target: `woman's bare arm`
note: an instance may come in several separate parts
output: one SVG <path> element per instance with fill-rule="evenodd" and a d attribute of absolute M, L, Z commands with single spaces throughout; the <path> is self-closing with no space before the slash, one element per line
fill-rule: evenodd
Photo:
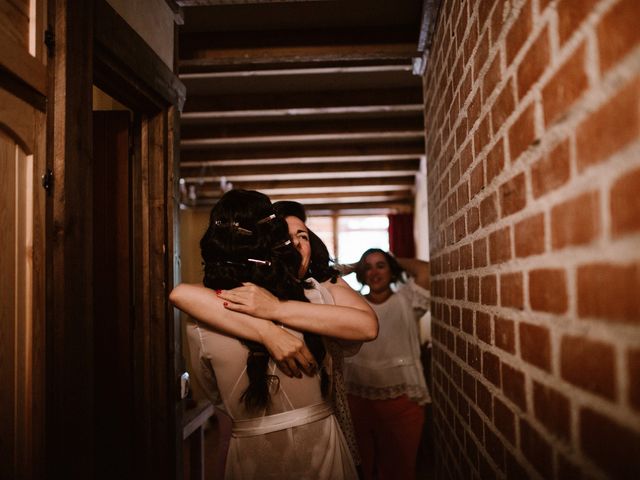
<path fill-rule="evenodd" d="M 258 342 L 265 346 L 282 371 L 289 376 L 300 376 L 299 367 L 308 375 L 312 375 L 315 370 L 315 359 L 302 340 L 276 325 L 272 322 L 234 311 L 225 308 L 222 300 L 210 289 L 201 284 L 180 284 L 170 293 L 169 300 L 178 308 L 192 317 L 208 325 L 221 333 L 243 339 Z"/>
<path fill-rule="evenodd" d="M 427 290 L 430 290 L 430 266 L 428 262 L 413 258 L 401 258 L 397 257 L 396 260 L 405 271 L 412 277 L 413 277 L 416 284 Z"/>
<path fill-rule="evenodd" d="M 218 295 L 228 302 L 226 309 L 280 322 L 294 329 L 345 340 L 368 341 L 374 340 L 378 333 L 378 320 L 374 312 L 360 295 L 356 292 L 342 279 L 338 279 L 334 285 L 329 282 L 324 283 L 334 298 L 335 305 L 314 304 L 298 301 L 281 301 L 266 290 L 250 283 L 232 290 L 224 290 Z"/>

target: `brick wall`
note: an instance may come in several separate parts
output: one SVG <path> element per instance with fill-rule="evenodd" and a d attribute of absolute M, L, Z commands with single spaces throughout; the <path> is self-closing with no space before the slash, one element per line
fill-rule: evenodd
<path fill-rule="evenodd" d="M 435 440 L 438 478 L 640 478 L 640 0 L 446 0 L 441 7 L 424 84 L 425 96 L 433 307 Z"/>

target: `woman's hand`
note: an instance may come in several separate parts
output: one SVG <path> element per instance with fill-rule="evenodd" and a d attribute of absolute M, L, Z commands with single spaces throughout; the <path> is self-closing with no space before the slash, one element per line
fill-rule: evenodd
<path fill-rule="evenodd" d="M 219 298 L 225 300 L 225 308 L 234 311 L 265 319 L 273 320 L 277 320 L 277 310 L 280 305 L 280 300 L 267 290 L 247 281 L 243 286 L 228 290 L 215 291 Z"/>
<path fill-rule="evenodd" d="M 313 356 L 303 341 L 283 328 L 272 323 L 262 334 L 262 342 L 269 352 L 270 356 L 276 363 L 278 367 L 285 375 L 298 378 L 302 377 L 301 370 L 308 376 L 313 376 L 316 371 L 316 363 Z"/>

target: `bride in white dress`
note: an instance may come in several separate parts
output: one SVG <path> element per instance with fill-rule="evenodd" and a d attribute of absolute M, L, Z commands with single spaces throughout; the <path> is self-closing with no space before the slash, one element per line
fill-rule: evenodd
<path fill-rule="evenodd" d="M 190 323 L 187 330 L 193 356 L 197 361 L 196 375 L 200 377 L 211 400 L 233 419 L 233 432 L 227 460 L 225 478 L 271 478 L 348 479 L 357 477 L 352 457 L 334 413 L 334 402 L 329 401 L 331 386 L 327 373 L 331 373 L 331 355 L 326 355 L 328 342 L 318 342 L 320 335 L 335 334 L 336 318 L 348 313 L 355 327 L 340 330 L 348 340 L 369 340 L 377 334 L 377 322 L 370 309 L 320 305 L 333 303 L 332 293 L 321 284 L 311 281 L 311 289 L 303 290 L 297 276 L 300 260 L 288 240 L 286 225 L 282 219 L 274 217 L 267 197 L 256 192 L 231 191 L 224 196 L 212 211 L 210 226 L 201 243 L 205 266 L 205 284 L 212 288 L 225 289 L 217 299 L 209 290 L 207 300 L 191 286 L 181 285 L 172 292 L 171 299 L 177 306 L 197 318 L 224 318 L 223 328 L 213 329 L 200 323 Z M 321 373 L 310 376 L 290 377 L 282 373 L 269 353 L 274 351 L 247 340 L 269 345 L 276 332 L 279 337 L 287 335 L 298 350 L 298 362 L 307 370 L 316 365 Z M 316 346 L 313 354 L 304 348 L 302 332 L 250 317 L 240 311 L 253 312 L 243 299 L 247 294 L 262 300 L 261 316 L 269 318 L 268 312 L 289 325 L 314 320 L 315 334 L 304 334 L 305 343 Z M 282 302 L 254 285 L 261 285 L 282 298 L 296 298 L 295 291 L 302 292 L 316 305 L 307 304 L 303 299 Z M 248 281 L 254 282 L 238 290 L 227 290 Z M 339 283 L 333 289 L 338 296 L 349 294 L 336 289 L 344 287 Z M 288 369 L 283 360 L 279 366 Z M 300 315 L 308 318 L 300 322 Z"/>

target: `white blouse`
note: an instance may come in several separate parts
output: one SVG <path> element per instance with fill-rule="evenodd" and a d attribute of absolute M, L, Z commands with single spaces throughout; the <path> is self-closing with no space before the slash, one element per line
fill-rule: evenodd
<path fill-rule="evenodd" d="M 429 307 L 429 293 L 410 279 L 384 302 L 380 304 L 369 303 L 379 318 L 379 332 L 376 340 L 364 344 L 357 355 L 345 359 L 345 379 L 348 393 L 368 399 L 389 399 L 404 395 L 422 405 L 431 401 L 425 380 L 420 355 L 420 341 L 418 320 Z"/>

